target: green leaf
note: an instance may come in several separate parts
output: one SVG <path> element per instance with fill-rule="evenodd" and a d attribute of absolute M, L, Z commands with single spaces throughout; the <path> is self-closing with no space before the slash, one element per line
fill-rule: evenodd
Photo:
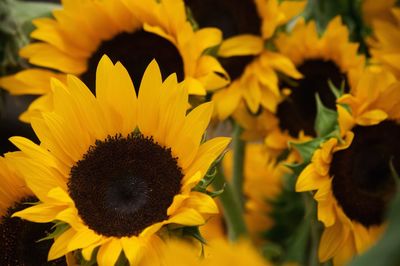
<path fill-rule="evenodd" d="M 319 96 L 320 95 L 316 95 L 317 110 L 317 114 L 314 127 L 315 127 L 315 131 L 317 132 L 318 136 L 324 136 L 336 129 L 338 123 L 337 121 L 338 117 L 337 112 L 328 108 L 324 106 Z"/>
<path fill-rule="evenodd" d="M 47 236 L 43 238 L 38 240 L 37 242 L 39 242 L 47 240 L 51 240 L 55 238 L 63 233 L 69 229 L 70 227 L 67 223 L 63 222 L 59 221 L 61 222 L 57 222 L 52 228 L 55 228 L 55 230 L 51 233 L 47 235 Z"/>
<path fill-rule="evenodd" d="M 359 257 L 355 258 L 348 266 L 396 266 L 400 265 L 400 207 L 400 181 L 396 177 L 397 183 L 397 192 L 395 197 L 392 203 L 389 211 L 388 218 L 389 223 L 387 229 L 378 243 L 372 247 L 369 251 Z"/>

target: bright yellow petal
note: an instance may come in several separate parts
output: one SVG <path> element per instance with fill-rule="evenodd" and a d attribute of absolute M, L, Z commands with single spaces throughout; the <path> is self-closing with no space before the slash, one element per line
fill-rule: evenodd
<path fill-rule="evenodd" d="M 347 241 L 347 238 L 349 233 L 340 223 L 336 223 L 334 226 L 326 228 L 325 229 L 321 237 L 319 249 L 319 257 L 320 261 L 324 262 L 335 256 L 338 251 L 343 248 L 343 244 Z"/>
<path fill-rule="evenodd" d="M 120 240 L 124 253 L 128 260 L 131 266 L 132 265 L 137 265 L 141 259 L 144 251 L 145 246 L 143 244 L 137 237 L 124 237 L 120 239 Z"/>
<path fill-rule="evenodd" d="M 69 251 L 85 248 L 92 245 L 96 243 L 102 239 L 102 236 L 96 233 L 92 230 L 91 229 L 82 227 L 81 229 L 74 234 L 74 236 L 69 239 L 67 249 Z"/>
<path fill-rule="evenodd" d="M 188 208 L 192 208 L 196 210 L 201 213 L 214 214 L 219 213 L 218 208 L 214 200 L 209 196 L 203 193 L 195 192 L 191 192 L 189 198 L 186 200 L 184 205 Z"/>
<path fill-rule="evenodd" d="M 13 214 L 13 217 L 18 217 L 35 222 L 40 223 L 46 223 L 51 222 L 56 219 L 57 214 L 66 208 L 66 206 L 61 206 L 50 204 L 46 204 L 42 203 L 42 204 L 35 205 Z"/>
<path fill-rule="evenodd" d="M 154 59 L 149 65 L 145 71 L 142 79 L 139 91 L 138 100 L 138 125 L 140 130 L 144 135 L 149 136 L 157 130 L 158 121 L 159 117 L 159 98 L 161 93 L 160 91 L 162 80 L 160 70 L 157 63 Z"/>
<path fill-rule="evenodd" d="M 76 232 L 72 229 L 71 228 L 66 231 L 67 232 L 62 233 L 59 237 L 55 239 L 55 241 L 51 247 L 49 251 L 48 258 L 50 260 L 56 259 L 68 253 L 67 247 L 70 239 L 73 237 Z"/>
<path fill-rule="evenodd" d="M 136 126 L 136 95 L 134 87 L 130 77 L 126 69 L 118 62 L 115 66 L 107 56 L 103 56 L 98 65 L 96 76 L 96 97 L 101 103 L 108 106 L 117 112 L 123 118 L 121 121 L 122 125 L 116 125 L 115 130 L 120 129 L 120 133 L 125 136 L 132 132 Z M 118 93 L 116 93 L 115 88 L 118 88 Z"/>
<path fill-rule="evenodd" d="M 187 179 L 190 179 L 198 173 L 199 173 L 198 178 L 202 178 L 208 170 L 212 162 L 214 162 L 222 153 L 230 143 L 231 139 L 226 137 L 219 137 L 209 140 L 204 143 L 199 147 L 196 160 L 193 163 L 187 170 L 186 174 L 183 180 L 184 186 L 191 185 L 196 185 L 192 183 Z"/>
<path fill-rule="evenodd" d="M 258 36 L 246 34 L 232 37 L 223 41 L 218 51 L 218 56 L 225 57 L 238 56 L 251 55 L 255 55 L 260 54 L 263 49 L 263 39 Z"/>
<path fill-rule="evenodd" d="M 97 257 L 97 261 L 99 265 L 100 266 L 107 266 L 114 265 L 118 258 L 122 250 L 122 247 L 119 239 L 113 238 L 111 238 L 108 242 L 100 246 L 99 253 L 98 251 Z"/>
<path fill-rule="evenodd" d="M 173 223 L 181 225 L 194 226 L 204 224 L 205 222 L 204 218 L 197 211 L 193 209 L 185 208 L 181 208 L 178 212 L 173 215 L 174 216 L 169 219 L 168 218 L 168 223 Z"/>
<path fill-rule="evenodd" d="M 298 192 L 302 192 L 306 191 L 315 190 L 317 189 L 324 184 L 327 180 L 327 178 L 319 175 L 315 170 L 313 165 L 311 164 L 310 164 L 302 171 L 297 180 L 296 185 L 296 191 Z"/>
<path fill-rule="evenodd" d="M 179 139 L 175 146 L 172 147 L 172 151 L 178 158 L 179 165 L 185 170 L 191 163 L 195 157 L 203 134 L 209 123 L 213 109 L 213 104 L 209 102 L 201 105 L 192 110 L 186 118 L 185 123 L 182 129 L 179 133 L 180 138 Z"/>

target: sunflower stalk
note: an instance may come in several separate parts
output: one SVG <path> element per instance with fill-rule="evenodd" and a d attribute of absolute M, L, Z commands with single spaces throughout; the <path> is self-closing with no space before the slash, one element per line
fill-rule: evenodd
<path fill-rule="evenodd" d="M 219 189 L 224 186 L 224 191 L 219 198 L 221 203 L 223 207 L 224 217 L 227 225 L 228 231 L 228 237 L 230 241 L 235 241 L 247 235 L 247 229 L 244 221 L 243 214 L 243 209 L 240 204 L 236 196 L 230 183 L 226 182 L 226 180 L 221 168 L 221 166 L 218 172 L 215 177 L 213 185 L 215 189 Z"/>
<path fill-rule="evenodd" d="M 310 230 L 310 250 L 309 254 L 308 265 L 313 266 L 318 266 L 322 265 L 319 262 L 318 255 L 318 251 L 319 243 L 321 235 L 321 228 L 319 223 L 317 219 L 316 218 L 317 214 L 316 207 L 316 203 L 313 198 L 311 194 L 304 194 L 304 198 L 306 210 L 306 218 L 309 222 Z"/>
<path fill-rule="evenodd" d="M 234 127 L 232 142 L 233 146 L 233 175 L 232 180 L 233 192 L 237 195 L 235 196 L 243 209 L 243 190 L 244 168 L 244 164 L 245 142 L 241 139 L 241 135 L 243 131 L 240 125 L 235 122 Z"/>

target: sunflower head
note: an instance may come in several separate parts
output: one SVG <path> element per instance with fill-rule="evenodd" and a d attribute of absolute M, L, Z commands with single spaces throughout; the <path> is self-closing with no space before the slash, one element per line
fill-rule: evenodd
<path fill-rule="evenodd" d="M 239 1 L 253 7 L 254 11 L 245 18 L 249 21 L 257 17 L 260 19 L 257 25 L 256 33 L 249 31 L 245 31 L 239 32 L 227 39 L 223 41 L 218 49 L 218 55 L 221 59 L 222 64 L 232 79 L 232 83 L 225 89 L 219 91 L 213 95 L 213 100 L 216 105 L 216 113 L 221 120 L 225 119 L 231 115 L 239 106 L 243 100 L 251 113 L 255 115 L 262 107 L 274 113 L 275 113 L 277 105 L 282 98 L 278 84 L 278 72 L 282 73 L 292 78 L 301 78 L 302 76 L 296 69 L 292 62 L 286 57 L 279 53 L 273 52 L 265 48 L 265 43 L 267 39 L 271 38 L 277 28 L 287 22 L 289 18 L 301 12 L 304 2 L 302 1 L 296 3 L 292 2 L 279 3 L 279 1 L 273 0 L 259 0 L 255 1 Z M 240 14 L 246 14 L 243 9 L 236 12 Z"/>
<path fill-rule="evenodd" d="M 342 23 L 340 17 L 335 17 L 328 25 L 322 34 L 318 34 L 315 22 L 311 21 L 307 23 L 302 19 L 297 20 L 291 32 L 281 32 L 274 41 L 279 52 L 293 62 L 300 73 L 298 78 L 288 78 L 281 75 L 278 91 L 281 96 L 275 106 L 275 120 L 277 121 L 265 136 L 266 145 L 279 153 L 288 148 L 287 142 L 301 142 L 309 140 L 320 133 L 316 128 L 316 122 L 321 106 L 333 110 L 336 106 L 336 90 L 347 92 L 354 87 L 364 66 L 365 58 L 357 54 L 358 44 L 349 42 L 349 31 Z M 299 155 L 293 154 L 293 160 L 299 160 Z M 338 46 L 336 40 L 341 40 Z"/>
<path fill-rule="evenodd" d="M 36 203 L 38 200 L 27 186 L 8 158 L 9 153 L 6 157 L 0 157 L 0 251 L 0 265 L 65 265 L 66 259 L 61 257 L 52 263 L 47 263 L 47 253 L 53 241 L 45 239 L 51 232 L 53 227 L 52 223 L 39 224 L 24 220 L 17 217 L 12 217 L 14 213 L 23 210 Z M 21 152 L 15 152 L 13 156 L 21 156 Z M 23 143 L 22 138 L 16 138 L 16 141 Z"/>
<path fill-rule="evenodd" d="M 41 116 L 32 120 L 32 125 L 41 142 L 40 146 L 32 144 L 25 146 L 12 139 L 25 156 L 10 156 L 28 185 L 40 200 L 39 204 L 14 214 L 25 219 L 40 223 L 58 220 L 68 225 L 68 229 L 58 235 L 49 253 L 49 259 L 55 259 L 71 251 L 80 250 L 84 259 L 89 260 L 96 251 L 98 265 L 112 265 L 123 255 L 131 265 L 137 265 L 144 257 L 157 256 L 156 249 L 163 244 L 161 231 L 168 230 L 169 225 L 186 226 L 204 225 L 206 216 L 217 212 L 217 207 L 210 196 L 192 190 L 206 173 L 211 164 L 227 146 L 229 138 L 216 138 L 201 144 L 202 136 L 211 118 L 212 106 L 209 102 L 199 106 L 187 114 L 188 94 L 185 84 L 179 84 L 175 73 L 163 81 L 160 70 L 155 60 L 150 63 L 141 81 L 138 95 L 126 69 L 119 62 L 114 65 L 108 57 L 104 56 L 97 67 L 96 96 L 76 77 L 68 76 L 66 85 L 56 80 L 52 80 L 54 111 L 41 112 Z"/>
<path fill-rule="evenodd" d="M 385 226 L 385 212 L 396 191 L 394 177 L 392 171 L 393 167 L 397 173 L 400 169 L 400 157 L 398 141 L 400 134 L 399 115 L 397 104 L 400 99 L 398 92 L 398 85 L 392 75 L 380 69 L 374 67 L 365 70 L 356 88 L 351 94 L 347 94 L 338 99 L 339 123 L 341 130 L 340 136 L 326 140 L 313 154 L 311 162 L 302 172 L 298 178 L 296 186 L 296 191 L 316 191 L 314 198 L 318 203 L 318 218 L 325 225 L 320 244 L 319 255 L 321 262 L 333 258 L 335 265 L 342 265 L 348 261 L 354 256 L 363 252 L 375 243 Z"/>
<path fill-rule="evenodd" d="M 174 72 L 180 82 L 184 80 L 189 84 L 189 94 L 198 95 L 205 95 L 207 90 L 211 90 L 223 87 L 228 83 L 227 75 L 216 59 L 205 52 L 208 48 L 218 45 L 223 37 L 220 30 L 213 28 L 205 28 L 194 31 L 186 15 L 183 1 L 177 0 L 157 1 L 153 0 L 135 1 L 110 0 L 102 1 L 82 1 L 64 0 L 61 10 L 54 10 L 52 18 L 41 18 L 34 21 L 36 27 L 31 36 L 35 41 L 20 50 L 21 56 L 27 59 L 33 67 L 13 75 L 1 79 L 1 86 L 15 94 L 35 94 L 44 95 L 45 99 L 39 98 L 22 118 L 29 120 L 28 115 L 37 110 L 49 110 L 52 106 L 51 97 L 45 97 L 51 90 L 49 81 L 52 77 L 65 81 L 68 74 L 78 75 L 90 88 L 94 90 L 97 63 L 105 53 L 115 62 L 121 60 L 131 76 L 135 77 L 134 84 L 138 89 L 140 79 L 136 78 L 142 76 L 148 64 L 155 58 L 160 68 L 164 79 Z"/>

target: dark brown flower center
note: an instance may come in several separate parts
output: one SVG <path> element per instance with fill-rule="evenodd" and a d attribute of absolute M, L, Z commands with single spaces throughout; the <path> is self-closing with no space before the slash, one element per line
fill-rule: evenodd
<path fill-rule="evenodd" d="M 254 0 L 185 0 L 186 5 L 188 6 L 195 20 L 201 28 L 206 27 L 216 27 L 222 30 L 224 39 L 241 34 L 252 34 L 260 36 L 261 34 L 261 26 L 262 22 L 257 10 L 257 8 Z M 238 57 L 224 58 L 220 58 L 221 64 L 228 73 L 232 80 L 234 80 L 241 76 L 246 66 L 253 60 L 254 56 L 236 56 Z"/>
<path fill-rule="evenodd" d="M 140 81 L 146 68 L 151 61 L 155 58 L 159 66 L 164 79 L 172 73 L 177 73 L 178 80 L 181 81 L 184 79 L 184 69 L 183 60 L 175 45 L 166 39 L 155 34 L 147 32 L 143 30 L 139 30 L 132 33 L 122 33 L 116 36 L 111 40 L 103 42 L 97 50 L 91 57 L 88 62 L 88 68 L 86 72 L 81 75 L 81 78 L 88 87 L 93 90 L 95 87 L 95 81 L 97 65 L 102 56 L 105 54 L 115 63 L 119 61 L 123 64 L 128 71 L 134 83 L 135 89 L 138 90 L 140 85 Z"/>
<path fill-rule="evenodd" d="M 185 0 L 185 4 L 189 7 L 193 17 L 198 24 L 200 28 L 209 27 L 217 27 L 223 31 L 223 37 L 226 38 L 241 34 L 250 34 L 261 35 L 261 19 L 258 13 L 256 5 L 254 0 Z"/>
<path fill-rule="evenodd" d="M 400 169 L 400 125 L 392 121 L 385 121 L 378 125 L 365 127 L 357 126 L 353 129 L 355 136 L 353 141 L 349 148 L 335 153 L 333 159 L 330 170 L 330 174 L 333 178 L 332 185 L 333 194 L 345 213 L 349 218 L 358 222 L 367 227 L 369 226 L 382 224 L 386 209 L 395 192 L 395 182 L 390 169 L 390 161 L 398 173 Z"/>
<path fill-rule="evenodd" d="M 181 169 L 177 163 L 177 159 L 172 156 L 171 150 L 161 146 L 152 139 L 139 134 L 132 134 L 126 138 L 119 136 L 109 137 L 105 140 L 96 142 L 83 157 L 71 170 L 68 186 L 70 195 L 74 201 L 80 216 L 87 226 L 99 234 L 107 236 L 120 237 L 137 235 L 144 229 L 153 224 L 167 219 L 167 209 L 171 204 L 174 196 L 179 193 L 181 180 L 183 176 Z"/>
<path fill-rule="evenodd" d="M 25 209 L 31 205 L 25 203 L 37 202 L 38 198 L 33 197 L 23 199 L 12 207 L 8 209 L 6 214 L 1 218 L 0 229 L 0 265 L 25 266 L 35 266 L 39 265 L 48 266 L 57 266 L 66 265 L 65 259 L 63 258 L 48 262 L 47 257 L 50 248 L 53 242 L 52 240 L 37 241 L 47 236 L 52 230 L 53 223 L 34 223 L 15 217 L 11 218 L 11 215 L 16 212 Z"/>
<path fill-rule="evenodd" d="M 297 68 L 303 74 L 304 78 L 296 81 L 294 84 L 282 81 L 281 88 L 291 88 L 291 95 L 284 101 L 278 105 L 277 114 L 280 120 L 280 129 L 287 130 L 292 136 L 296 137 L 302 129 L 307 135 L 315 136 L 314 124 L 317 110 L 315 96 L 318 94 L 323 104 L 330 109 L 335 109 L 335 105 L 336 99 L 329 86 L 329 80 L 339 89 L 343 81 L 345 83 L 345 92 L 349 90 L 347 79 L 345 75 L 333 61 L 325 61 L 321 59 L 307 60 Z"/>

